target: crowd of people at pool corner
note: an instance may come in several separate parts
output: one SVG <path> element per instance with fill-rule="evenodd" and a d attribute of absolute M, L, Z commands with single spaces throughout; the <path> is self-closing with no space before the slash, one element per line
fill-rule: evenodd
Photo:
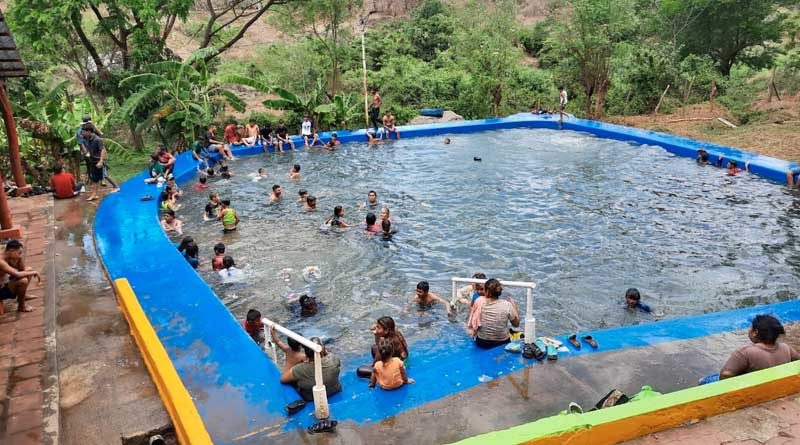
<path fill-rule="evenodd" d="M 410 301 L 424 311 L 440 304 L 449 315 L 462 306 L 468 308 L 465 327 L 479 348 L 491 348 L 506 345 L 519 338 L 520 315 L 513 298 L 500 298 L 504 289 L 498 280 L 476 272 L 474 278 L 487 280 L 482 284 L 473 284 L 459 290 L 456 301 L 448 301 L 431 292 L 428 282 L 419 282 Z M 227 162 L 235 160 L 232 147 L 261 145 L 268 157 L 271 149 L 277 152 L 296 149 L 283 120 L 273 129 L 269 123 L 259 125 L 251 119 L 245 127 L 233 121 L 225 126 L 221 141 L 217 134 L 217 125 L 209 125 L 207 132 L 192 144 L 192 157 L 197 163 L 198 182 L 193 187 L 199 191 L 208 189 L 210 180 L 217 178 L 228 179 L 234 175 Z M 409 356 L 408 344 L 390 316 L 382 316 L 371 328 L 375 341 L 372 347 L 373 364 L 359 368 L 359 374 L 369 378 L 369 386 L 391 390 L 415 381 L 407 374 L 404 364 Z M 737 350 L 718 376 L 724 378 L 798 359 L 797 352 L 778 340 L 784 329 L 774 317 L 760 316 L 754 319 L 750 335 L 753 344 Z M 314 351 L 289 338 L 285 344 L 272 327 L 264 327 L 260 312 L 251 308 L 242 324 L 245 331 L 260 345 L 266 340 L 265 328 L 269 329 L 272 341 L 286 355 L 280 381 L 295 387 L 304 400 L 312 400 L 311 390 L 314 385 Z M 182 235 L 182 222 L 176 217 L 182 193 L 172 175 L 176 157 L 162 146 L 151 158 L 149 182 L 161 188 L 160 205 L 163 215 L 161 225 L 165 232 Z M 91 200 L 96 199 L 97 185 L 106 179 L 119 189 L 108 174 L 105 150 L 99 131 L 86 116 L 78 132 L 78 142 L 86 156 L 88 178 L 93 185 Z M 367 142 L 375 144 L 390 136 L 401 137 L 391 111 L 380 117 L 381 97 L 374 89 L 369 115 L 372 128 L 366 131 Z M 212 191 L 203 213 L 204 220 L 221 222 L 224 234 L 235 231 L 241 219 L 229 200 Z M 362 209 L 367 208 L 363 232 L 390 237 L 394 231 L 388 207 L 380 210 L 380 224 L 374 212 L 379 206 L 376 192 L 370 191 Z M 329 396 L 342 390 L 339 378 L 341 362 L 332 351 L 327 351 L 320 338 L 311 338 L 323 347 L 321 355 L 324 382 Z M 29 279 L 12 265 L 14 253 L 22 247 L 9 242 L 0 262 L 0 271 L 11 279 L 2 289 L 19 300 L 20 291 L 14 280 Z M 340 143 L 335 132 L 327 142 L 322 140 L 309 116 L 305 116 L 300 128 L 300 135 L 306 148 L 319 147 L 334 152 Z M 227 254 L 224 243 L 216 243 L 211 267 L 225 279 L 241 274 L 232 256 Z M 194 269 L 200 266 L 200 249 L 191 237 L 184 237 L 177 249 Z M 625 293 L 625 308 L 650 314 L 651 308 L 642 302 L 639 291 L 632 288 Z M 77 196 L 80 186 L 72 177 L 66 194 L 66 180 L 57 180 L 53 189 L 60 199 Z M 550 349 L 554 345 L 537 342 L 522 354 L 530 358 L 551 358 Z M 343 207 L 337 205 L 325 223 L 329 227 L 348 228 Z M 315 298 L 304 295 L 298 299 L 302 316 L 315 316 L 319 310 Z M 300 190 L 298 202 L 307 211 L 316 211 L 316 198 L 305 190 Z M 270 204 L 283 200 L 282 187 L 276 184 L 271 187 Z M 558 113 L 563 117 L 567 99 L 566 91 L 560 88 Z M 697 151 L 697 164 L 711 164 L 707 150 L 701 149 Z M 294 165 L 286 177 L 291 180 L 301 180 L 301 165 Z M 741 173 L 735 161 L 728 160 L 728 175 Z M 221 158 L 215 170 L 209 154 L 218 152 Z M 787 172 L 790 187 L 800 171 Z M 577 350 L 581 346 L 574 334 L 568 341 Z M 60 165 L 53 177 L 69 175 Z M 594 348 L 598 345 L 589 335 L 583 340 Z M 289 412 L 298 410 L 302 404 L 295 403 L 288 406 Z M 260 179 L 269 175 L 261 167 L 256 174 Z M 26 310 L 23 290 L 19 310 Z M 720 156 L 715 165 L 720 166 L 724 159 Z"/>

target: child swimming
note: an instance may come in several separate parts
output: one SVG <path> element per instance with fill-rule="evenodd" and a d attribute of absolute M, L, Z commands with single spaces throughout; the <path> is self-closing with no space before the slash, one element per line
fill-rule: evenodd
<path fill-rule="evenodd" d="M 219 196 L 217 192 L 212 192 L 209 196 L 209 200 L 205 206 L 204 215 L 204 221 L 216 220 L 219 214 L 220 201 Z"/>
<path fill-rule="evenodd" d="M 297 201 L 298 203 L 303 204 L 307 202 L 308 194 L 308 192 L 304 189 L 300 189 L 298 193 L 299 197 Z"/>
<path fill-rule="evenodd" d="M 333 227 L 347 228 L 350 226 L 345 222 L 341 219 L 345 216 L 345 212 L 342 206 L 336 206 L 333 211 L 333 214 L 324 224 Z"/>
<path fill-rule="evenodd" d="M 190 264 L 193 269 L 197 269 L 200 265 L 199 254 L 199 247 L 195 242 L 191 242 L 187 244 L 184 253 L 184 257 L 189 264 Z"/>
<path fill-rule="evenodd" d="M 212 265 L 212 269 L 215 271 L 220 271 L 223 267 L 223 263 L 225 256 L 226 246 L 222 243 L 217 243 L 214 247 L 214 256 L 211 261 Z"/>
<path fill-rule="evenodd" d="M 314 195 L 309 195 L 306 199 L 306 201 L 304 207 L 305 210 L 310 212 L 312 211 L 316 211 L 316 207 L 317 199 Z"/>
<path fill-rule="evenodd" d="M 243 328 L 248 334 L 257 344 L 262 345 L 265 341 L 264 323 L 262 321 L 261 313 L 257 310 L 253 309 L 249 309 L 246 315 L 246 319 L 242 323 Z"/>
<path fill-rule="evenodd" d="M 231 256 L 225 256 L 223 260 L 223 268 L 217 272 L 221 279 L 226 281 L 232 279 L 237 279 L 241 277 L 243 273 L 240 269 L 236 268 L 234 260 Z"/>
<path fill-rule="evenodd" d="M 301 166 L 298 164 L 294 164 L 293 166 L 287 175 L 288 178 L 293 180 L 297 180 L 301 179 L 301 173 L 300 175 Z"/>
<path fill-rule="evenodd" d="M 207 177 L 205 176 L 200 176 L 198 180 L 198 183 L 195 183 L 194 187 L 194 191 L 201 191 L 205 190 L 209 188 L 209 186 L 207 183 Z"/>
<path fill-rule="evenodd" d="M 629 288 L 626 292 L 625 296 L 626 302 L 626 308 L 630 310 L 640 310 L 645 313 L 650 314 L 652 311 L 648 305 L 641 303 L 641 296 L 639 291 L 635 288 Z"/>
<path fill-rule="evenodd" d="M 382 231 L 382 228 L 376 223 L 377 219 L 376 215 L 371 212 L 366 215 L 365 222 L 365 232 L 369 234 L 378 233 Z"/>

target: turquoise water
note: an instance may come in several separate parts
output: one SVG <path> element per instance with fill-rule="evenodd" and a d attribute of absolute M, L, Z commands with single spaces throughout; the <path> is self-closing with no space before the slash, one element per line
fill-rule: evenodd
<path fill-rule="evenodd" d="M 503 279 L 536 282 L 535 313 L 540 334 L 553 334 L 597 327 L 652 321 L 659 318 L 715 311 L 790 298 L 800 282 L 796 215 L 800 212 L 798 196 L 775 184 L 747 175 L 727 177 L 722 169 L 700 166 L 655 147 L 631 145 L 576 132 L 516 129 L 450 136 L 453 142 L 444 146 L 443 137 L 413 138 L 373 147 L 349 143 L 335 152 L 300 152 L 244 158 L 231 163 L 232 180 L 211 180 L 212 188 L 230 199 L 243 219 L 238 233 L 223 235 L 218 223 L 201 221 L 207 192 L 195 193 L 187 183 L 179 217 L 185 221 L 184 231 L 198 242 L 206 264 L 199 271 L 238 318 L 251 308 L 306 335 L 330 336 L 340 354 L 363 352 L 373 340 L 369 328 L 378 316 L 392 315 L 411 344 L 420 338 L 462 336 L 464 312 L 449 320 L 441 306 L 422 314 L 406 305 L 418 280 L 429 280 L 434 293 L 450 298 L 450 276 L 467 277 L 478 271 Z M 355 226 L 363 223 L 366 211 L 358 208 L 369 190 L 377 190 L 380 201 L 390 208 L 398 233 L 388 242 L 364 235 L 362 228 L 319 230 L 336 204 L 347 211 L 344 220 Z M 223 284 L 209 268 L 213 245 L 221 240 L 246 273 L 243 282 Z M 302 320 L 287 296 L 310 292 L 324 305 L 317 316 Z M 632 314 L 622 308 L 624 290 L 637 286 L 657 315 Z M 319 198 L 317 212 L 305 212 L 295 201 L 301 187 Z M 267 205 L 269 190 L 274 183 L 284 186 L 283 203 Z M 301 164 L 303 178 L 296 182 L 285 178 L 292 164 Z M 301 271 L 315 265 L 322 272 L 319 280 L 305 280 Z M 524 291 L 505 289 L 524 308 Z M 270 176 L 257 182 L 252 176 L 259 167 L 266 168 Z"/>

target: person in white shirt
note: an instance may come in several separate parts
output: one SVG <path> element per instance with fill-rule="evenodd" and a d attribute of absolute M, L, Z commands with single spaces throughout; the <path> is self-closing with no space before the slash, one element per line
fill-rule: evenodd
<path fill-rule="evenodd" d="M 312 130 L 313 126 L 312 122 L 309 116 L 305 115 L 301 127 L 301 136 L 303 137 L 306 148 L 309 146 L 309 141 L 313 140 L 313 134 Z"/>

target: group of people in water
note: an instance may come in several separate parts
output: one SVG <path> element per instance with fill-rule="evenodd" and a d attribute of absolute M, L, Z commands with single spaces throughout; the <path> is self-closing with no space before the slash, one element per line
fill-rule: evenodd
<path fill-rule="evenodd" d="M 440 304 L 448 315 L 458 312 L 459 308 L 465 308 L 467 313 L 465 328 L 478 347 L 488 349 L 508 344 L 520 336 L 520 313 L 513 298 L 503 298 L 502 282 L 478 272 L 472 278 L 483 281 L 460 288 L 455 299 L 449 300 L 432 293 L 429 282 L 420 281 L 408 302 L 425 312 Z M 193 157 L 198 163 L 198 180 L 193 189 L 200 191 L 208 189 L 208 180 L 214 177 L 229 178 L 233 175 L 225 161 L 235 159 L 230 147 L 237 144 L 274 146 L 275 150 L 295 149 L 281 121 L 275 130 L 251 122 L 244 130 L 230 123 L 225 130 L 225 142 L 217 140 L 214 125 L 210 126 L 205 138 L 198 141 L 193 149 Z M 384 316 L 379 318 L 371 328 L 374 340 L 371 350 L 373 361 L 368 367 L 359 369 L 359 375 L 369 378 L 369 386 L 392 390 L 415 382 L 408 374 L 405 364 L 409 356 L 409 346 L 392 317 Z M 749 336 L 754 344 L 737 350 L 720 372 L 719 378 L 725 378 L 798 359 L 797 351 L 778 340 L 785 331 L 776 318 L 766 315 L 755 318 Z M 279 381 L 296 387 L 303 400 L 313 400 L 312 388 L 316 385 L 314 373 L 315 351 L 289 337 L 284 343 L 273 326 L 264 326 L 260 312 L 251 308 L 242 324 L 244 329 L 257 343 L 262 344 L 269 338 L 286 356 Z M 174 157 L 159 150 L 153 157 L 152 182 L 165 186 L 161 196 L 162 226 L 165 231 L 182 235 L 182 224 L 175 213 L 180 207 L 178 201 L 182 194 L 170 174 L 174 164 Z M 366 212 L 362 231 L 368 235 L 379 235 L 388 240 L 395 231 L 389 208 L 381 204 L 375 191 L 370 190 L 360 209 Z M 221 199 L 217 192 L 211 192 L 203 213 L 204 220 L 221 222 L 223 234 L 237 230 L 241 218 L 228 199 Z M 342 390 L 340 381 L 341 361 L 333 352 L 327 350 L 320 338 L 309 339 L 321 346 L 322 375 L 328 396 Z M 210 264 L 223 280 L 242 274 L 222 242 L 214 245 L 214 255 Z M 334 133 L 330 141 L 323 142 L 307 118 L 303 120 L 301 134 L 307 147 L 321 145 L 331 150 L 340 144 Z M 199 248 L 191 237 L 184 237 L 178 248 L 193 268 L 200 266 Z M 641 301 L 640 291 L 632 287 L 625 294 L 625 307 L 632 311 L 651 313 L 652 309 Z M 329 228 L 348 228 L 352 225 L 345 221 L 345 209 L 337 204 L 324 224 Z M 296 201 L 304 211 L 316 212 L 317 198 L 302 188 Z M 319 307 L 314 297 L 303 295 L 299 298 L 302 316 L 317 315 Z M 268 204 L 277 204 L 285 199 L 282 187 L 274 183 L 268 198 Z M 301 180 L 301 165 L 293 164 L 286 178 L 295 181 Z M 384 118 L 383 135 L 392 132 L 399 137 L 393 120 Z M 222 157 L 216 171 L 211 164 L 209 154 L 216 150 Z M 707 151 L 700 149 L 697 154 L 697 163 L 710 164 Z M 729 161 L 728 174 L 733 175 L 742 172 L 734 161 Z M 543 359 L 543 351 L 526 351 L 525 357 Z M 371 143 L 378 135 L 377 120 L 373 131 L 368 131 L 368 139 Z M 588 335 L 584 340 L 596 349 L 597 343 Z M 302 408 L 301 403 L 288 406 L 289 412 Z M 263 168 L 255 174 L 259 178 L 268 176 Z M 577 348 L 575 340 L 573 335 L 569 341 Z M 533 343 L 527 343 L 531 348 L 540 349 Z"/>

